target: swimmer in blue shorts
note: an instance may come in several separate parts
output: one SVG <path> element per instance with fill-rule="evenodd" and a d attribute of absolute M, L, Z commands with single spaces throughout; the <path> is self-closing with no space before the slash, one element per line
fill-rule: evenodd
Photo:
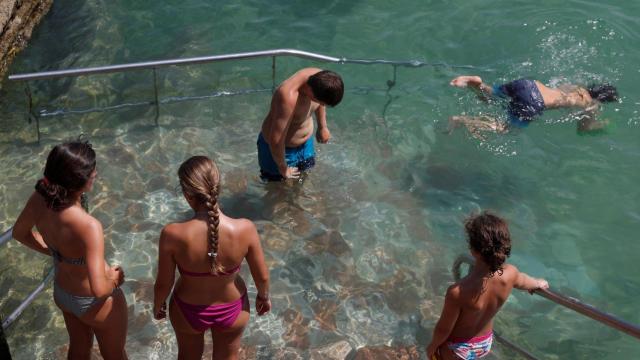
<path fill-rule="evenodd" d="M 333 107 L 341 102 L 344 91 L 344 87 L 341 77 L 334 72 L 315 68 L 306 68 L 299 71 L 283 82 L 276 90 L 272 98 L 270 110 L 263 123 L 257 142 L 259 163 L 262 178 L 271 181 L 277 181 L 289 178 L 299 178 L 300 172 L 315 166 L 315 154 L 313 140 L 314 125 L 312 117 L 315 113 L 317 125 L 316 138 L 319 143 L 327 143 L 331 136 L 326 123 L 326 106 Z"/>
<path fill-rule="evenodd" d="M 484 83 L 479 76 L 460 76 L 453 79 L 449 84 L 456 87 L 473 89 L 481 100 L 487 101 L 494 99 L 504 99 L 508 101 L 506 108 L 509 122 L 502 122 L 488 116 L 454 116 L 450 118 L 450 131 L 461 125 L 465 125 L 474 137 L 482 137 L 481 131 L 491 131 L 499 133 L 506 133 L 511 127 L 524 128 L 546 109 L 571 108 L 580 109 L 578 125 L 578 132 L 588 132 L 602 130 L 607 125 L 607 121 L 596 121 L 595 116 L 601 103 L 617 101 L 618 97 L 616 88 L 609 84 L 594 84 L 586 88 L 575 85 L 563 85 L 557 88 L 550 88 L 538 81 L 526 79 L 518 79 L 505 84 L 490 86 Z"/>

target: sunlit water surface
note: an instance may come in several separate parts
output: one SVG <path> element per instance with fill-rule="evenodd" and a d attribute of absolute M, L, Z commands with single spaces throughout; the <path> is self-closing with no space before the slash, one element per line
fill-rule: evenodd
<path fill-rule="evenodd" d="M 15 73 L 278 48 L 295 48 L 341 57 L 431 61 L 476 66 L 476 70 L 447 67 L 398 68 L 396 84 L 387 92 L 393 69 L 387 66 L 328 65 L 292 58 L 277 59 L 276 82 L 303 66 L 323 66 L 342 73 L 348 90 L 342 104 L 327 113 L 332 142 L 318 146 L 317 166 L 301 183 L 264 184 L 259 180 L 255 141 L 270 100 L 271 59 L 159 69 L 158 84 L 160 99 L 262 88 L 265 92 L 161 105 L 158 127 L 154 126 L 154 107 L 142 106 L 113 111 L 41 118 L 41 144 L 36 143 L 35 124 L 26 123 L 24 85 L 4 81 L 0 141 L 0 230 L 10 228 L 41 174 L 47 153 L 53 145 L 83 133 L 91 140 L 98 154 L 99 179 L 90 197 L 91 213 L 104 224 L 107 260 L 124 265 L 128 279 L 123 288 L 129 305 L 128 353 L 132 359 L 171 359 L 178 353 L 170 323 L 152 321 L 151 312 L 159 230 L 164 224 L 188 218 L 191 212 L 176 190 L 178 164 L 193 154 L 206 154 L 216 159 L 223 173 L 222 206 L 227 215 L 252 219 L 258 226 L 271 272 L 273 309 L 269 316 L 253 317 L 242 341 L 246 358 L 325 358 L 333 354 L 385 346 L 422 356 L 442 304 L 453 260 L 467 250 L 461 222 L 470 212 L 491 208 L 508 219 L 514 240 L 511 261 L 522 270 L 548 279 L 554 290 L 574 296 L 632 322 L 640 323 L 639 298 L 640 164 L 638 67 L 640 4 L 629 1 L 551 1 L 516 3 L 509 1 L 304 1 L 275 3 L 263 1 L 57 1 L 11 70 Z M 606 135 L 577 136 L 572 116 L 562 111 L 549 112 L 524 131 L 477 141 L 461 130 L 445 135 L 448 117 L 459 113 L 501 115 L 500 109 L 479 104 L 472 95 L 447 86 L 450 77 L 475 72 L 491 83 L 529 75 L 551 85 L 607 80 L 617 84 L 623 101 L 606 106 L 601 116 L 614 124 Z M 538 297 L 515 293 L 495 320 L 501 334 L 544 359 L 640 359 L 639 342 Z M 148 70 L 123 74 L 30 82 L 37 110 L 82 109 L 153 100 L 153 76 Z M 50 287 L 6 333 L 15 358 L 64 358 L 68 340 L 61 313 L 54 305 Z M 5 318 L 48 269 L 50 261 L 13 241 L 0 250 L 0 312 Z M 498 344 L 493 357 L 508 360 L 516 356 Z M 246 264 L 241 276 L 251 279 Z"/>

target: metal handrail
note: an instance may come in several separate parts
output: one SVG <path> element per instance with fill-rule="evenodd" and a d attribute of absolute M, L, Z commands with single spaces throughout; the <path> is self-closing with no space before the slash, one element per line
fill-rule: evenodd
<path fill-rule="evenodd" d="M 454 65 L 443 62 L 436 62 L 430 63 L 417 60 L 410 60 L 396 61 L 380 59 L 351 59 L 335 57 L 293 49 L 274 49 L 269 50 L 176 59 L 162 60 L 84 68 L 40 72 L 36 73 L 18 74 L 10 75 L 8 80 L 25 82 L 25 92 L 27 99 L 27 118 L 30 122 L 35 121 L 37 133 L 37 140 L 40 141 L 40 118 L 44 116 L 52 116 L 73 113 L 79 113 L 103 111 L 143 105 L 155 105 L 155 111 L 154 124 L 159 125 L 160 104 L 166 102 L 166 99 L 160 99 L 158 90 L 157 69 L 169 66 L 191 65 L 225 61 L 271 57 L 272 91 L 276 89 L 276 57 L 290 56 L 324 62 L 343 64 L 374 65 L 388 65 L 393 67 L 393 80 L 387 81 L 387 93 L 395 84 L 397 67 L 407 67 L 416 68 L 425 66 L 470 69 L 477 71 L 494 71 L 490 69 L 480 68 L 469 65 Z M 28 80 L 37 80 L 111 73 L 118 73 L 127 71 L 144 70 L 152 70 L 153 80 L 154 100 L 129 104 L 121 104 L 104 108 L 99 108 L 76 110 L 57 110 L 52 113 L 44 112 L 37 113 L 34 109 L 32 93 L 29 86 Z M 175 101 L 182 101 L 196 99 L 202 97 L 182 97 Z M 385 104 L 384 112 L 392 99 Z M 225 95 L 226 91 L 218 94 Z"/>
<path fill-rule="evenodd" d="M 7 242 L 8 241 L 12 238 L 12 234 L 13 226 L 6 231 L 0 235 L 0 246 Z"/>
<path fill-rule="evenodd" d="M 269 50 L 208 56 L 140 62 L 105 66 L 83 68 L 10 75 L 8 79 L 14 81 L 22 81 L 57 78 L 62 77 L 74 77 L 84 75 L 111 73 L 145 69 L 153 69 L 176 65 L 187 65 L 200 64 L 233 60 L 246 59 L 269 57 L 290 56 L 330 63 L 375 65 L 376 64 L 409 67 L 417 67 L 430 66 L 475 69 L 480 69 L 470 65 L 451 65 L 443 62 L 431 63 L 415 60 L 394 61 L 388 60 L 356 59 L 339 58 L 310 52 L 293 49 L 274 49 Z"/>
<path fill-rule="evenodd" d="M 46 285 L 53 279 L 55 272 L 54 268 L 52 267 L 46 276 L 42 281 L 20 304 L 7 318 L 2 321 L 2 327 L 4 330 L 8 329 L 11 325 L 22 313 L 35 299 L 39 293 L 43 291 Z"/>
<path fill-rule="evenodd" d="M 640 339 L 640 327 L 617 317 L 616 316 L 602 311 L 589 304 L 587 304 L 575 298 L 563 295 L 548 289 L 537 289 L 532 292 L 558 304 L 566 307 L 617 330 L 624 332 L 631 336 Z M 467 255 L 461 255 L 455 260 L 452 272 L 456 281 L 460 280 L 460 266 L 465 263 L 473 267 L 474 259 Z"/>
<path fill-rule="evenodd" d="M 54 270 L 52 267 L 45 278 L 41 282 L 20 304 L 9 316 L 2 321 L 2 329 L 5 330 L 19 317 L 26 308 L 29 305 L 33 302 L 38 294 L 43 291 L 45 287 L 52 279 L 54 275 Z M 12 234 L 13 226 L 0 235 L 0 247 L 7 242 L 12 238 Z"/>

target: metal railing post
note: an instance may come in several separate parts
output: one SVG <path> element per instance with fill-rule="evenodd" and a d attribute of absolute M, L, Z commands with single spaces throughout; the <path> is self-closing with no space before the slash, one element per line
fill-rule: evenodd
<path fill-rule="evenodd" d="M 0 245 L 2 245 L 6 242 L 12 239 L 12 227 L 11 227 L 0 235 Z"/>
<path fill-rule="evenodd" d="M 33 102 L 32 95 L 28 82 L 26 82 L 25 85 L 25 93 L 27 97 L 27 108 L 28 106 L 27 112 L 28 122 L 31 123 L 34 119 L 36 123 L 37 135 L 37 142 L 40 143 L 41 138 L 40 129 L 40 125 L 39 116 L 33 112 Z"/>
<path fill-rule="evenodd" d="M 42 281 L 20 304 L 7 318 L 2 321 L 2 328 L 5 329 L 9 328 L 12 324 L 22 313 L 35 299 L 39 293 L 43 291 L 45 287 L 53 278 L 55 274 L 55 269 L 52 267 L 46 276 Z"/>
<path fill-rule="evenodd" d="M 155 66 L 152 70 L 153 70 L 153 74 L 154 94 L 155 116 L 155 125 L 158 126 L 159 112 L 159 99 L 158 95 L 157 78 L 157 74 Z"/>

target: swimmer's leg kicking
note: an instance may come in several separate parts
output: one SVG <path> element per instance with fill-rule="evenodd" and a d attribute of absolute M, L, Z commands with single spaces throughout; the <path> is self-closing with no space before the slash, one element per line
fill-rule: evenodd
<path fill-rule="evenodd" d="M 506 125 L 502 122 L 494 118 L 487 116 L 450 116 L 449 121 L 448 132 L 451 133 L 454 129 L 463 125 L 466 127 L 473 137 L 482 140 L 486 140 L 486 139 L 482 132 L 506 133 L 508 130 Z"/>

